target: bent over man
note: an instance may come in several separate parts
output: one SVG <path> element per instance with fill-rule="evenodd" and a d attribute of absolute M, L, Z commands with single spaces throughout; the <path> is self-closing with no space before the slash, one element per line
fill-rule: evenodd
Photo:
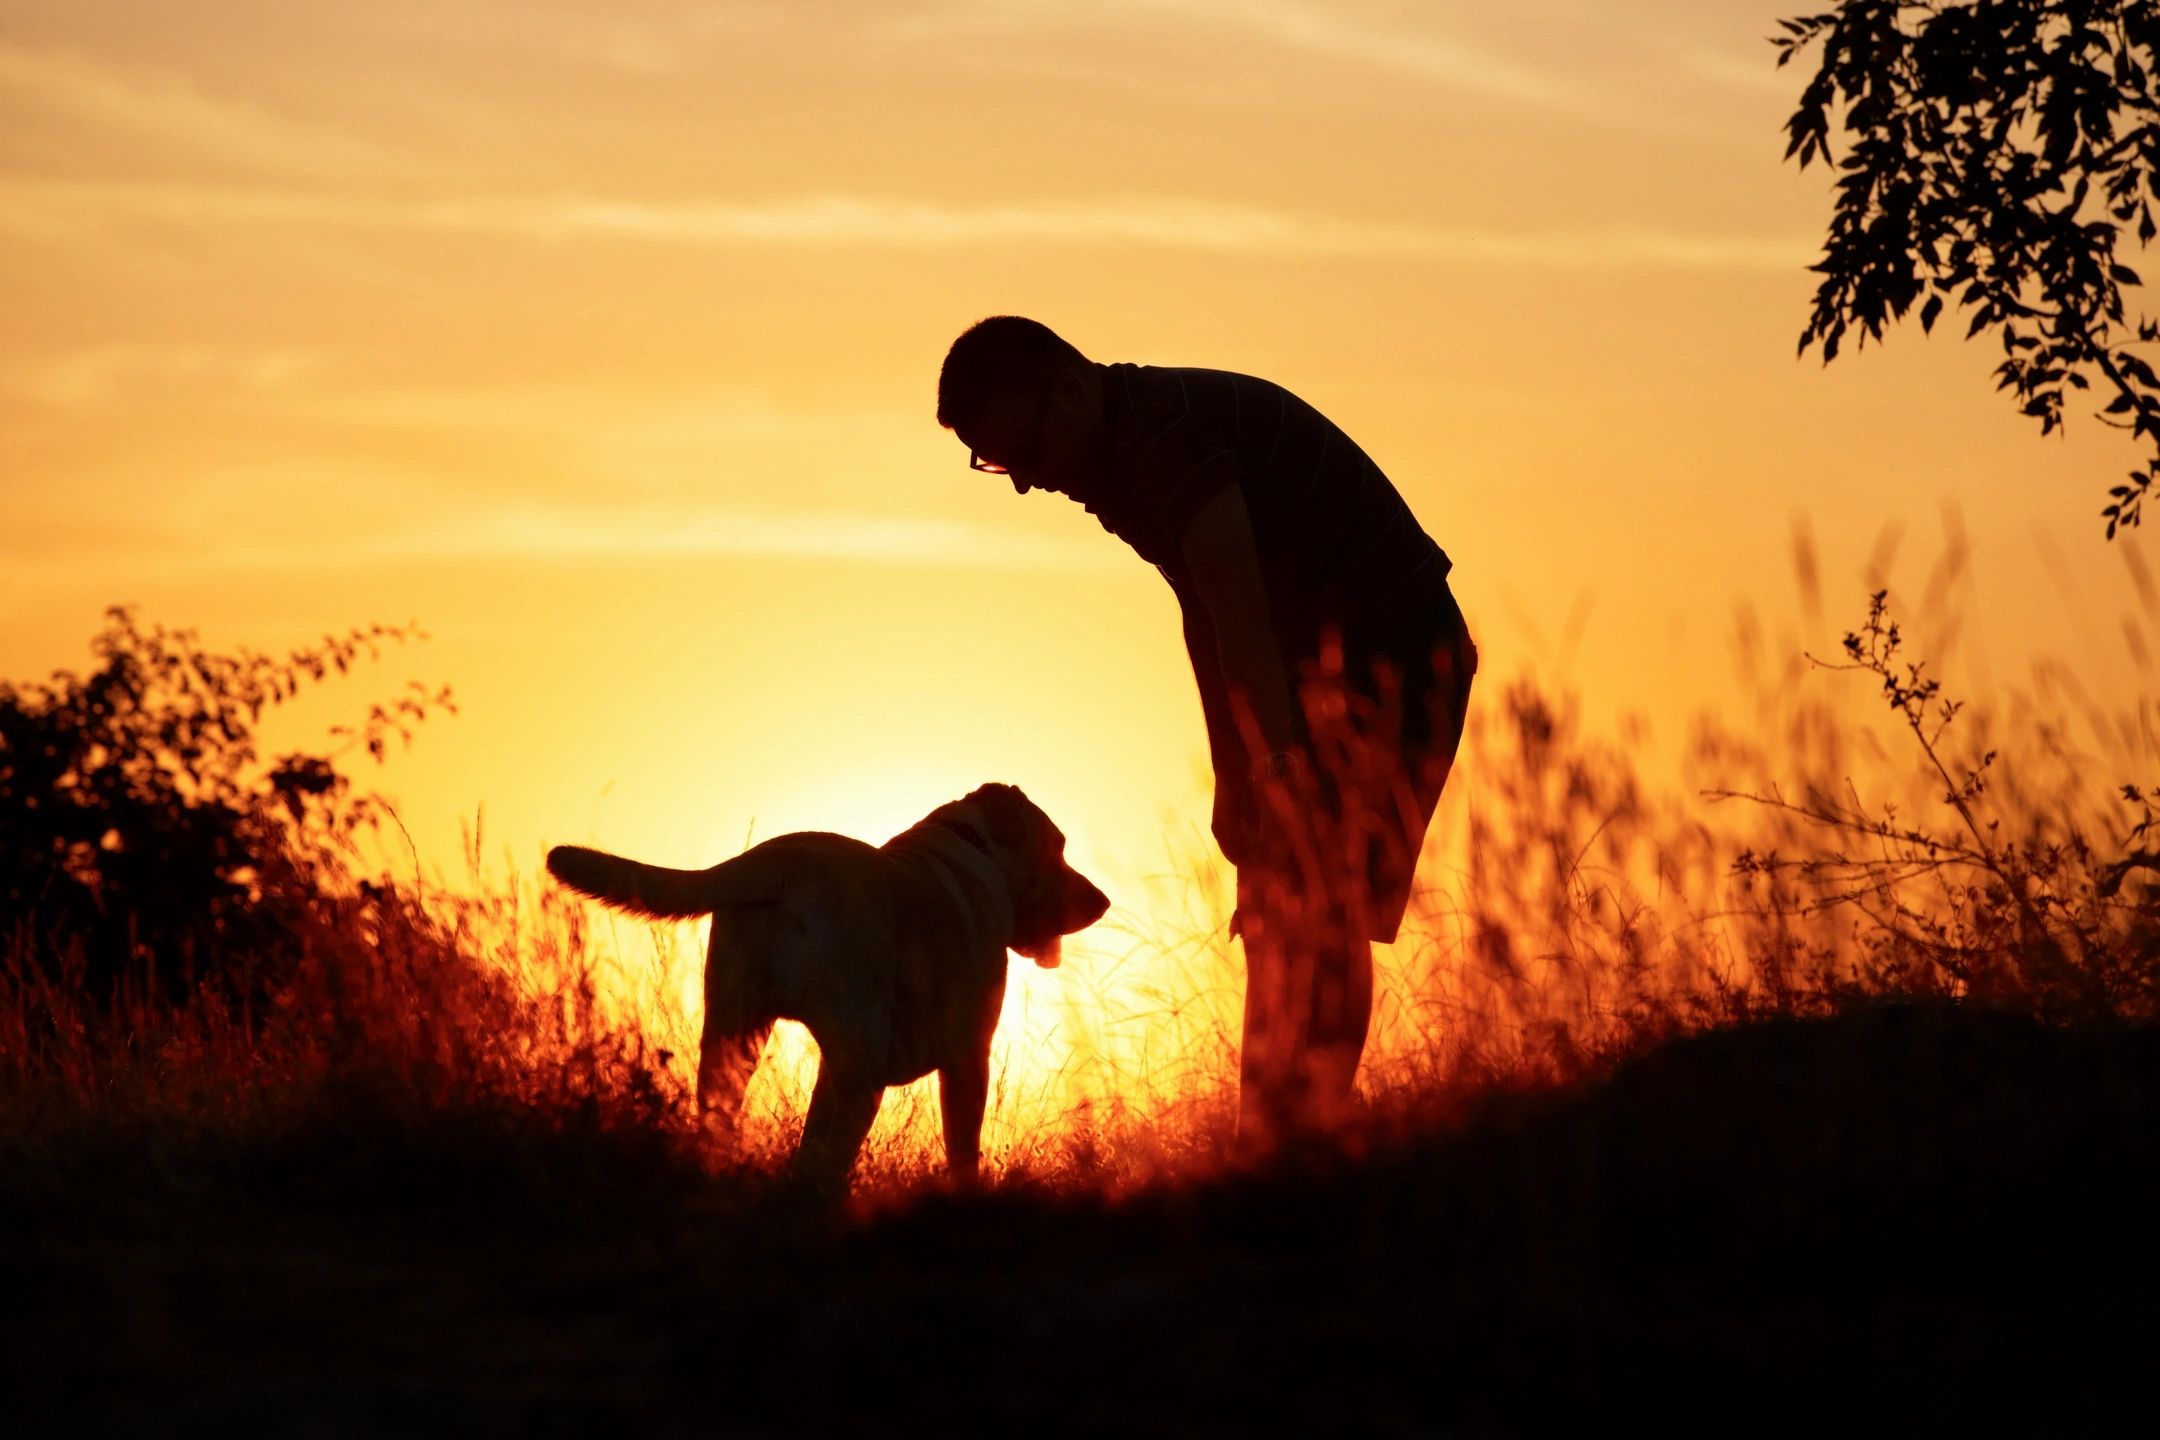
<path fill-rule="evenodd" d="M 1373 941 L 1392 941 L 1407 906 L 1415 861 L 1457 749 L 1477 655 L 1447 581 L 1451 561 L 1419 525 L 1386 476 L 1344 432 L 1280 385 L 1218 370 L 1095 363 L 1038 321 L 1002 315 L 978 322 L 951 345 L 939 379 L 938 420 L 968 446 L 974 469 L 1007 476 L 1017 493 L 1049 489 L 1079 503 L 1165 577 L 1178 599 L 1216 774 L 1212 831 L 1238 876 L 1233 932 L 1243 938 L 1247 967 L 1239 1119 L 1241 1147 L 1262 1149 L 1289 1133 L 1332 1125 L 1346 1107 L 1371 1018 Z"/>

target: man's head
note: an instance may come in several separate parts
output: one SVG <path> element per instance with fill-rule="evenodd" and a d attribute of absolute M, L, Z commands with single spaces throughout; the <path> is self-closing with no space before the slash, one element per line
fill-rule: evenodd
<path fill-rule="evenodd" d="M 976 468 L 1009 475 L 1018 493 L 1038 486 L 1073 495 L 1085 488 L 1091 471 L 1102 462 L 1103 431 L 1100 377 L 1095 364 L 1042 323 L 1019 316 L 996 316 L 978 322 L 959 337 L 949 349 L 939 378 L 938 421 L 968 445 Z"/>

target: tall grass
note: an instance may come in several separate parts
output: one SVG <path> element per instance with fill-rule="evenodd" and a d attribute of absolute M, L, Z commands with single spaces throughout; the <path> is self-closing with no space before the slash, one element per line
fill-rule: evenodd
<path fill-rule="evenodd" d="M 2074 743 L 2075 719 L 2042 698 L 1958 709 L 1911 661 L 1880 597 L 1834 669 L 1801 660 L 1758 676 L 1727 717 L 1702 719 L 1689 758 L 1694 787 L 1654 785 L 1630 748 L 1586 733 L 1574 701 L 1522 680 L 1482 690 L 1403 937 L 1380 951 L 1375 1021 L 1361 1085 L 1376 1123 L 1430 1123 L 1491 1095 L 1571 1083 L 1677 1034 L 1769 1016 L 1815 1015 L 1912 995 L 2016 1009 L 2069 1025 L 2150 1021 L 2160 995 L 2160 889 L 2151 884 L 2155 794 L 2132 783 L 2155 762 L 2151 726 L 2113 727 L 2108 754 Z M 421 889 L 334 866 L 280 935 L 274 985 L 237 993 L 206 989 L 184 1004 L 142 977 L 103 999 L 82 983 L 84 955 L 71 937 L 18 927 L 0 941 L 0 1126 L 16 1145 L 92 1121 L 216 1132 L 287 1123 L 342 1105 L 417 1124 L 455 1113 L 541 1135 L 576 1133 L 654 1148 L 685 1167 L 709 1164 L 691 1111 L 703 927 L 648 927 L 588 909 L 542 881 L 487 873 L 475 833 L 463 887 Z M 1171 851 L 1156 904 L 1083 936 L 1055 976 L 1017 970 L 997 1042 L 985 1158 L 1007 1180 L 1113 1189 L 1217 1166 L 1232 1119 L 1242 984 L 1223 873 L 1195 843 Z M 890 1095 L 859 1172 L 870 1189 L 920 1182 L 939 1160 L 932 1080 Z M 748 1101 L 750 1127 L 765 1160 L 792 1143 L 816 1063 L 808 1035 L 783 1025 Z"/>

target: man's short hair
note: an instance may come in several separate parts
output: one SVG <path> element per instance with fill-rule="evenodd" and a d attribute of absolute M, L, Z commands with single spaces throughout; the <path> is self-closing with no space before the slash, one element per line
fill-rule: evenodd
<path fill-rule="evenodd" d="M 982 319 L 957 338 L 948 351 L 939 378 L 937 419 L 948 430 L 978 417 L 996 395 L 1003 393 L 1033 394 L 1046 390 L 1059 370 L 1067 365 L 1088 363 L 1084 355 L 1042 323 L 1021 316 L 1003 315 Z"/>

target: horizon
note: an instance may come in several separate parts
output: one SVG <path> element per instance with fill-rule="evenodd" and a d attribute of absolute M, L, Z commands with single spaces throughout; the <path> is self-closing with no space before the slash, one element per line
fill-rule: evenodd
<path fill-rule="evenodd" d="M 295 746 L 409 677 L 454 686 L 462 711 L 361 781 L 395 797 L 425 865 L 452 874 L 474 815 L 513 859 L 565 840 L 673 863 L 710 863 L 755 836 L 826 827 L 877 841 L 985 780 L 1018 782 L 1046 806 L 1123 906 L 1207 818 L 1205 743 L 1168 593 L 1074 506 L 976 474 L 930 412 L 937 362 L 953 335 L 984 313 L 1033 313 L 1097 358 L 1242 369 L 1288 385 L 1360 439 L 1443 547 L 1485 661 L 1482 704 L 1521 673 L 1578 696 L 1596 727 L 1648 735 L 1668 774 L 1697 715 L 1731 714 L 1733 634 L 1755 613 L 1771 665 L 1827 654 L 1887 585 L 1923 654 L 1960 694 L 2011 694 L 2057 663 L 2105 707 L 2134 702 L 2144 535 L 2100 539 L 2098 485 L 2132 458 L 2120 437 L 2073 411 L 2067 440 L 2044 440 L 1987 385 L 1988 349 L 1906 331 L 1831 368 L 1792 358 L 1828 207 L 1827 176 L 1779 161 L 1798 76 L 1772 66 L 1773 6 L 1518 7 L 1507 15 L 1192 2 L 1109 6 L 557 7 L 505 28 L 488 6 L 196 6 L 185 19 L 110 5 L 23 5 L 0 52 L 0 232 L 20 315 L 0 344 L 0 429 L 16 462 L 0 495 L 0 674 L 21 682 L 80 665 L 105 605 L 271 652 L 357 623 L 417 621 L 434 636 L 279 720 Z M 1817 551 L 1819 601 L 1792 577 L 1797 533 Z"/>

